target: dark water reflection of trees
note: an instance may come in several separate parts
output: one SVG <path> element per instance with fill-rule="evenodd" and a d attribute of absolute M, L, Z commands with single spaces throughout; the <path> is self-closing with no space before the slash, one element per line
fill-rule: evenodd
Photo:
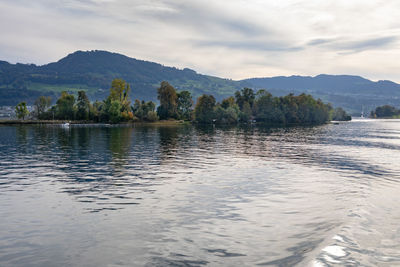
<path fill-rule="evenodd" d="M 141 179 L 145 179 L 159 177 L 161 172 L 175 171 L 173 169 L 191 165 L 202 164 L 204 159 L 216 160 L 224 155 L 231 155 L 237 157 L 250 157 L 270 159 L 276 158 L 304 165 L 314 165 L 320 168 L 351 169 L 368 174 L 374 173 L 379 174 L 384 171 L 353 158 L 348 158 L 342 155 L 336 155 L 327 150 L 323 150 L 321 145 L 326 144 L 331 147 L 338 145 L 352 146 L 353 142 L 337 137 L 334 141 L 329 138 L 336 133 L 330 132 L 330 126 L 308 127 L 278 128 L 256 127 L 249 125 L 238 127 L 188 126 L 173 126 L 101 127 L 73 126 L 69 128 L 50 126 L 21 126 L 8 128 L 10 133 L 15 133 L 15 137 L 4 141 L 4 144 L 16 142 L 14 146 L 23 159 L 15 159 L 21 162 L 27 159 L 37 161 L 48 167 L 50 175 L 56 180 L 67 185 L 65 191 L 72 194 L 84 194 L 90 192 L 104 193 L 114 190 L 116 184 L 131 189 L 139 184 Z"/>

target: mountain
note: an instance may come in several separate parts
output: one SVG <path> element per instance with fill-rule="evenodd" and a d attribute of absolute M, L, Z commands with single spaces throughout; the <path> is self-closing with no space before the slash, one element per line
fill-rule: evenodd
<path fill-rule="evenodd" d="M 360 115 L 361 111 L 369 112 L 377 106 L 387 104 L 398 106 L 400 105 L 400 85 L 390 81 L 379 81 L 375 82 L 358 76 L 344 75 L 330 75 L 322 74 L 314 77 L 304 76 L 291 76 L 287 77 L 283 76 L 267 78 L 254 78 L 243 80 L 241 82 L 255 89 L 266 89 L 274 95 L 285 95 L 290 93 L 299 94 L 304 92 L 312 95 L 325 101 L 344 108 L 353 114 Z"/>
<path fill-rule="evenodd" d="M 199 74 L 190 69 L 180 69 L 164 66 L 160 64 L 131 58 L 120 54 L 97 50 L 93 51 L 79 51 L 72 53 L 56 62 L 41 66 L 30 64 L 11 64 L 5 61 L 0 61 L 0 105 L 14 105 L 21 101 L 26 101 L 31 105 L 39 95 L 47 95 L 52 96 L 54 100 L 58 98 L 61 91 L 77 92 L 79 90 L 86 90 L 91 100 L 102 100 L 108 95 L 111 82 L 114 78 L 121 78 L 127 81 L 132 87 L 132 99 L 156 100 L 156 90 L 162 81 L 167 81 L 178 90 L 190 90 L 195 98 L 204 93 L 213 95 L 219 100 L 225 97 L 233 95 L 235 91 L 245 87 L 256 89 L 266 89 L 274 95 L 279 95 L 308 93 L 334 105 L 343 107 L 350 113 L 359 115 L 363 108 L 366 113 L 380 105 L 389 104 L 400 108 L 400 85 L 390 81 L 381 81 L 375 82 L 358 76 L 342 75 L 330 75 L 322 74 L 314 77 L 300 76 L 261 78 L 254 78 L 237 81 Z"/>
<path fill-rule="evenodd" d="M 167 67 L 156 63 L 130 58 L 120 54 L 97 50 L 95 51 L 77 51 L 56 62 L 41 66 L 22 64 L 10 64 L 4 61 L 0 61 L 0 105 L 14 105 L 24 100 L 31 104 L 39 95 L 49 95 L 56 99 L 63 90 L 74 92 L 85 89 L 92 100 L 102 100 L 108 95 L 111 82 L 114 78 L 122 78 L 130 84 L 132 89 L 131 99 L 157 100 L 156 90 L 162 81 L 167 81 L 179 90 L 189 90 L 196 97 L 204 93 L 213 94 L 218 100 L 227 95 L 231 95 L 237 90 L 241 88 L 240 82 L 199 74 L 193 70 L 186 68 L 182 70 L 172 67 Z"/>

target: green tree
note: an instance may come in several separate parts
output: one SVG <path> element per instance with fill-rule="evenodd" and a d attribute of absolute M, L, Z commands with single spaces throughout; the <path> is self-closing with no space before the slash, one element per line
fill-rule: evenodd
<path fill-rule="evenodd" d="M 142 108 L 142 104 L 144 101 L 141 102 L 140 100 L 136 99 L 133 106 L 131 106 L 131 109 L 133 113 L 138 119 L 142 119 L 143 115 L 144 116 Z"/>
<path fill-rule="evenodd" d="M 38 119 L 42 119 L 45 117 L 45 113 L 51 105 L 51 97 L 41 96 L 35 100 L 34 105 L 34 111 L 35 115 Z"/>
<path fill-rule="evenodd" d="M 119 103 L 123 103 L 124 100 L 128 100 L 130 91 L 130 85 L 126 83 L 126 81 L 122 79 L 113 79 L 110 90 L 110 95 L 111 100 L 115 100 L 121 102 Z"/>
<path fill-rule="evenodd" d="M 249 103 L 250 108 L 252 108 L 254 104 L 255 99 L 255 95 L 253 90 L 250 88 L 245 88 L 240 91 L 236 91 L 235 94 L 236 103 L 237 103 L 241 111 L 243 109 L 244 105 L 246 102 Z"/>
<path fill-rule="evenodd" d="M 116 101 L 120 102 L 121 106 L 121 112 L 126 111 L 130 111 L 130 100 L 129 95 L 131 90 L 130 85 L 126 83 L 127 82 L 122 79 L 114 79 L 111 84 L 109 99 L 112 101 Z"/>
<path fill-rule="evenodd" d="M 75 111 L 74 106 L 75 102 L 75 98 L 73 94 L 69 94 L 65 91 L 64 90 L 61 94 L 60 98 L 57 100 L 56 105 L 56 116 L 58 119 L 67 120 L 72 120 L 74 119 Z"/>
<path fill-rule="evenodd" d="M 388 105 L 383 105 L 385 106 L 380 106 L 375 109 L 375 113 L 376 117 L 392 117 L 400 114 L 400 110 L 399 110 L 392 106 Z"/>
<path fill-rule="evenodd" d="M 229 107 L 225 110 L 225 114 L 224 119 L 227 124 L 233 124 L 238 122 L 238 116 L 239 112 L 238 108 L 233 107 Z"/>
<path fill-rule="evenodd" d="M 284 114 L 286 123 L 297 123 L 299 122 L 298 113 L 298 107 L 297 103 L 296 98 L 292 93 L 288 95 L 280 98 L 280 105 L 282 110 Z"/>
<path fill-rule="evenodd" d="M 86 91 L 79 91 L 78 94 L 77 105 L 77 109 L 76 118 L 79 120 L 88 120 L 89 118 L 90 106 L 90 102 L 85 92 Z"/>
<path fill-rule="evenodd" d="M 194 111 L 195 120 L 200 123 L 212 123 L 215 118 L 214 108 L 216 104 L 216 101 L 214 97 L 215 96 L 209 95 L 204 94 L 198 98 L 197 101 Z"/>
<path fill-rule="evenodd" d="M 108 112 L 106 104 L 106 101 L 95 101 L 91 107 L 92 109 L 90 113 L 90 119 L 94 121 L 101 122 L 108 122 L 109 120 Z"/>
<path fill-rule="evenodd" d="M 226 109 L 230 107 L 232 107 L 236 105 L 235 100 L 235 98 L 231 96 L 232 97 L 229 97 L 225 99 L 223 99 L 221 103 L 221 107 L 224 109 Z"/>
<path fill-rule="evenodd" d="M 243 122 L 247 122 L 252 119 L 252 110 L 250 106 L 249 102 L 245 101 L 243 105 L 242 112 L 240 114 L 240 120 Z"/>
<path fill-rule="evenodd" d="M 233 106 L 227 108 L 223 108 L 222 103 L 220 106 L 219 104 L 215 106 L 214 111 L 214 116 L 216 120 L 216 123 L 221 124 L 234 124 L 238 122 L 238 115 L 240 111 L 239 110 L 236 104 Z"/>
<path fill-rule="evenodd" d="M 100 116 L 101 110 L 104 104 L 104 102 L 96 101 L 94 103 L 89 105 L 89 119 L 92 121 L 96 122 L 100 122 Z"/>
<path fill-rule="evenodd" d="M 227 124 L 234 124 L 238 122 L 239 116 L 241 112 L 240 111 L 239 106 L 235 103 L 235 98 L 232 96 L 222 100 L 221 104 L 217 105 L 214 110 L 216 119 L 217 119 L 216 123 Z"/>
<path fill-rule="evenodd" d="M 177 103 L 178 97 L 175 88 L 165 81 L 163 81 L 160 86 L 157 90 L 158 94 L 158 100 L 160 101 L 160 105 L 157 110 L 158 116 L 162 119 L 176 118 L 178 117 L 177 110 Z"/>
<path fill-rule="evenodd" d="M 158 117 L 156 112 L 155 111 L 155 103 L 151 101 L 146 102 L 144 101 L 140 102 L 139 100 L 135 100 L 134 106 L 131 107 L 133 113 L 139 120 L 146 121 L 154 121 L 158 120 Z"/>
<path fill-rule="evenodd" d="M 112 102 L 111 100 L 110 106 L 108 110 L 109 118 L 112 123 L 118 123 L 122 120 L 121 111 L 122 105 L 121 107 L 121 102 L 117 100 L 113 100 Z"/>
<path fill-rule="evenodd" d="M 269 93 L 263 90 L 257 94 L 257 98 L 254 105 L 255 113 L 255 117 L 257 121 L 267 123 L 285 123 L 284 116 L 279 106 L 280 104 L 279 98 L 275 98 Z"/>
<path fill-rule="evenodd" d="M 131 103 L 129 99 L 130 87 L 124 80 L 120 79 L 114 79 L 111 84 L 110 93 L 106 100 L 104 101 L 104 105 L 100 114 L 100 121 L 110 121 L 113 123 L 117 123 L 121 121 L 127 121 L 133 119 L 133 114 L 131 111 L 130 105 Z"/>
<path fill-rule="evenodd" d="M 154 111 L 148 111 L 146 116 L 146 120 L 150 122 L 158 121 L 159 119 L 159 118 L 156 112 Z"/>
<path fill-rule="evenodd" d="M 190 120 L 192 115 L 192 110 L 193 102 L 191 94 L 189 91 L 182 91 L 177 94 L 177 108 L 180 120 L 181 119 L 186 120 Z"/>
<path fill-rule="evenodd" d="M 27 110 L 26 102 L 22 102 L 18 104 L 15 109 L 16 114 L 18 119 L 20 119 L 24 120 L 25 118 L 29 113 L 28 108 Z"/>

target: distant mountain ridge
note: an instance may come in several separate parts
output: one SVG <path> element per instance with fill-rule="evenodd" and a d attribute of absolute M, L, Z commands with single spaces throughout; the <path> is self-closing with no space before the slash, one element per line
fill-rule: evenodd
<path fill-rule="evenodd" d="M 361 92 L 375 94 L 379 91 L 382 93 L 400 93 L 400 85 L 390 81 L 384 80 L 375 82 L 359 76 L 345 75 L 333 75 L 321 74 L 314 77 L 308 76 L 280 76 L 268 78 L 254 78 L 243 80 L 250 83 L 255 86 L 259 87 L 278 88 L 282 89 L 309 90 L 315 91 L 324 89 L 322 90 L 345 93 L 355 93 L 357 94 Z"/>
<path fill-rule="evenodd" d="M 127 81 L 132 86 L 132 99 L 156 100 L 156 89 L 163 80 L 168 81 L 179 90 L 189 90 L 196 96 L 206 93 L 213 94 L 219 99 L 241 88 L 239 83 L 231 80 L 205 75 L 198 74 L 193 70 L 186 68 L 182 70 L 174 67 L 167 67 L 157 63 L 130 58 L 120 54 L 97 50 L 93 51 L 77 51 L 55 62 L 40 66 L 29 64 L 10 64 L 4 61 L 0 62 L 0 105 L 13 105 L 24 99 L 31 103 L 38 95 L 45 94 L 56 98 L 63 89 L 72 92 L 85 89 L 92 100 L 105 98 L 113 78 L 121 78 Z"/>
<path fill-rule="evenodd" d="M 363 108 L 366 111 L 373 110 L 377 105 L 389 104 L 399 107 L 400 103 L 400 85 L 390 81 L 381 81 L 375 82 L 358 76 L 321 74 L 314 77 L 306 76 L 282 76 L 266 78 L 253 78 L 237 81 L 199 74 L 190 69 L 179 69 L 172 67 L 167 67 L 157 63 L 132 58 L 116 53 L 95 50 L 93 51 L 77 51 L 68 55 L 56 62 L 40 66 L 32 64 L 11 64 L 5 61 L 0 61 L 0 105 L 13 105 L 24 100 L 33 103 L 34 99 L 41 95 L 51 95 L 55 100 L 63 89 L 72 92 L 85 89 L 92 100 L 100 100 L 106 97 L 112 79 L 121 78 L 130 83 L 132 88 L 132 99 L 156 100 L 156 89 L 162 81 L 166 80 L 179 90 L 189 90 L 196 97 L 204 93 L 212 94 L 219 100 L 230 95 L 244 87 L 256 89 L 265 89 L 276 95 L 308 93 L 336 106 L 341 106 L 353 114 L 359 114 Z"/>

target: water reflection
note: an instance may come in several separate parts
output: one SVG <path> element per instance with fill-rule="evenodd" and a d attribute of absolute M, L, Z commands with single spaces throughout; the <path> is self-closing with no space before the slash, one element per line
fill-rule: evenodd
<path fill-rule="evenodd" d="M 83 190 L 102 192 L 110 187 L 104 185 L 119 184 L 129 186 L 135 185 L 134 180 L 160 177 L 165 178 L 174 173 L 172 168 L 163 173 L 153 170 L 151 166 L 168 165 L 191 168 L 206 168 L 226 155 L 233 155 L 240 158 L 256 157 L 265 160 L 282 160 L 305 166 L 310 165 L 322 170 L 330 169 L 344 173 L 363 174 L 369 177 L 397 177 L 398 173 L 363 160 L 363 158 L 344 154 L 342 148 L 360 147 L 394 149 L 395 146 L 387 144 L 383 146 L 378 142 L 368 142 L 360 140 L 337 138 L 332 143 L 331 137 L 337 134 L 334 126 L 326 127 L 258 128 L 253 126 L 235 127 L 192 127 L 188 126 L 180 127 L 73 127 L 68 128 L 54 127 L 32 127 L 20 126 L 16 128 L 16 146 L 26 159 L 28 155 L 48 164 L 50 168 L 55 168 L 63 172 L 63 177 L 57 177 L 63 182 L 69 182 L 73 188 L 78 181 L 80 194 Z M 28 142 L 35 151 L 29 151 L 27 146 Z M 83 187 L 79 183 L 87 183 L 91 185 Z M 329 149 L 325 149 L 325 144 L 329 144 Z M 72 193 L 77 191 L 67 191 Z"/>
<path fill-rule="evenodd" d="M 0 127 L 0 200 L 4 204 L 0 209 L 0 244 L 0 264 L 25 266 L 28 261 L 40 263 L 40 257 L 51 251 L 53 257 L 62 265 L 81 265 L 88 262 L 95 265 L 199 266 L 203 265 L 278 266 L 306 265 L 311 262 L 329 265 L 344 265 L 389 262 L 399 263 L 399 254 L 393 251 L 400 245 L 395 241 L 399 236 L 391 231 L 400 215 L 394 207 L 398 200 L 400 165 L 397 161 L 400 144 L 400 123 L 380 121 L 368 124 L 360 122 L 312 127 L 266 128 L 249 125 L 238 127 L 172 126 L 165 127 L 149 126 L 120 127 L 106 126 L 72 126 L 68 128 L 45 126 Z M 369 240 L 371 235 L 382 239 L 385 245 L 373 244 L 377 249 L 373 250 Z M 56 250 L 51 240 L 67 240 Z M 23 239 L 31 242 L 24 247 L 17 242 Z M 74 244 L 86 244 L 77 251 Z M 374 214 L 386 219 L 384 225 Z M 68 232 L 56 231 L 53 226 L 59 229 L 69 229 Z M 47 231 L 53 238 L 43 237 Z M 10 250 L 16 250 L 19 255 L 13 254 Z"/>
<path fill-rule="evenodd" d="M 28 141 L 28 137 L 27 139 L 28 133 L 28 128 L 23 126 L 17 126 L 16 128 L 16 132 L 17 140 L 18 144 L 22 145 L 26 145 Z"/>
<path fill-rule="evenodd" d="M 133 130 L 131 127 L 115 128 L 117 127 L 109 129 L 108 135 L 107 133 L 107 138 L 106 142 L 109 144 L 109 148 L 111 153 L 112 160 L 112 164 L 115 171 L 122 171 L 128 163 L 128 155 L 131 148 L 131 142 Z"/>

